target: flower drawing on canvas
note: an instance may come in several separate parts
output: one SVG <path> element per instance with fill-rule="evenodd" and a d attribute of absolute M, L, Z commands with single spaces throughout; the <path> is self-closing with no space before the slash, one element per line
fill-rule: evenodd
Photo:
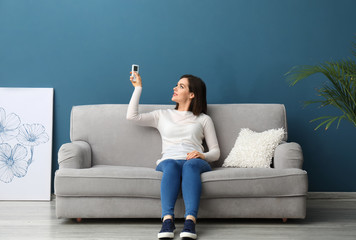
<path fill-rule="evenodd" d="M 34 147 L 40 144 L 47 142 L 49 139 L 49 137 L 45 130 L 44 126 L 40 124 L 24 124 L 19 128 L 19 133 L 17 137 L 17 140 L 21 143 L 26 146 L 30 146 L 31 148 L 31 156 L 29 160 L 28 165 L 32 163 Z"/>
<path fill-rule="evenodd" d="M 19 116 L 13 113 L 6 115 L 5 109 L 0 107 L 0 181 L 7 183 L 12 182 L 13 178 L 16 177 L 20 178 L 25 176 L 27 174 L 28 168 L 33 162 L 34 151 L 34 147 L 49 141 L 49 136 L 45 131 L 45 127 L 39 123 L 29 124 L 22 124 L 20 127 L 21 121 Z M 17 141 L 16 145 L 12 148 L 9 141 L 14 139 L 18 140 Z M 30 147 L 30 157 L 27 159 L 28 152 L 27 147 Z"/>
<path fill-rule="evenodd" d="M 18 128 L 21 122 L 19 117 L 15 114 L 13 113 L 6 116 L 6 113 L 4 109 L 0 107 L 0 143 L 2 143 L 6 141 L 9 141 L 14 138 L 18 135 Z"/>
<path fill-rule="evenodd" d="M 8 183 L 12 181 L 14 177 L 15 176 L 20 178 L 25 176 L 27 172 L 28 166 L 28 161 L 25 159 L 27 155 L 27 149 L 23 146 L 20 144 L 16 144 L 14 148 L 12 149 L 10 145 L 6 143 L 2 143 L 4 144 L 0 144 L 0 180 L 3 182 Z"/>
<path fill-rule="evenodd" d="M 49 137 L 45 130 L 44 126 L 40 124 L 24 124 L 19 128 L 19 133 L 17 137 L 18 141 L 27 146 L 36 146 L 43 143 L 47 142 L 49 139 Z"/>

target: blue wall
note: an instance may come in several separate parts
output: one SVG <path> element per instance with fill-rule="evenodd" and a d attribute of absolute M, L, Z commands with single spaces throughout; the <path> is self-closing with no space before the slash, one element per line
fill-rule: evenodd
<path fill-rule="evenodd" d="M 322 130 L 314 131 L 315 124 L 308 121 L 323 114 L 340 114 L 332 108 L 319 109 L 313 105 L 303 110 L 303 101 L 317 98 L 315 90 L 326 80 L 319 75 L 289 88 L 283 75 L 293 66 L 303 64 L 316 64 L 322 61 L 350 56 L 351 43 L 356 32 L 356 1 L 352 0 L 184 0 L 177 1 L 113 0 L 14 0 L 10 1 L 0 0 L 0 87 L 53 87 L 55 92 L 53 163 L 53 173 L 58 167 L 56 155 L 61 144 L 69 141 L 69 118 L 72 105 L 111 103 L 128 103 L 133 90 L 128 78 L 132 62 L 140 64 L 144 87 L 141 103 L 156 103 L 169 104 L 173 87 L 181 75 L 187 73 L 198 75 L 208 84 L 208 103 L 284 103 L 287 109 L 289 130 L 289 140 L 302 144 L 305 159 L 304 168 L 308 171 L 310 191 L 356 191 L 356 150 L 355 146 L 356 129 L 349 122 L 343 121 L 338 130 L 333 126 L 327 131 Z"/>

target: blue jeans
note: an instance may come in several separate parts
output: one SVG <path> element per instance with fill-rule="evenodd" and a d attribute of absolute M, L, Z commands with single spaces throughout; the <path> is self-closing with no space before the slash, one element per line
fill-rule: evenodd
<path fill-rule="evenodd" d="M 197 217 L 199 207 L 201 191 L 201 173 L 211 171 L 210 165 L 202 159 L 196 158 L 197 159 L 183 160 L 177 160 L 169 159 L 162 161 L 155 170 L 163 172 L 161 183 L 161 196 L 162 218 L 166 215 L 170 215 L 174 217 L 174 208 L 181 186 L 182 188 L 182 193 L 185 206 L 185 216 L 190 215 Z"/>

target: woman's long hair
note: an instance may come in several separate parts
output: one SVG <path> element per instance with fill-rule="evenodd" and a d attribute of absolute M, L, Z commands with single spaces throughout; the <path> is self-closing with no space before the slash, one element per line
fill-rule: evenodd
<path fill-rule="evenodd" d="M 191 102 L 189 109 L 193 114 L 197 116 L 201 114 L 202 113 L 206 114 L 207 112 L 206 88 L 206 86 L 204 82 L 201 78 L 188 74 L 181 76 L 180 80 L 181 78 L 187 78 L 189 83 L 189 91 L 193 93 L 194 93 L 194 97 Z M 178 110 L 178 108 L 179 104 L 177 102 L 175 109 Z"/>

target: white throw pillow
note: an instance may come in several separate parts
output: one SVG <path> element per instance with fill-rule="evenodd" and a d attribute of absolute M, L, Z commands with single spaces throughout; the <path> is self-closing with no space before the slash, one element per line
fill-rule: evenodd
<path fill-rule="evenodd" d="M 233 148 L 228 156 L 225 160 L 222 166 L 225 167 L 257 168 L 270 168 L 271 163 L 275 148 L 277 147 L 282 140 L 284 136 L 285 132 L 283 128 L 276 129 L 272 129 L 259 133 L 246 128 L 241 129 L 241 130 Z"/>

